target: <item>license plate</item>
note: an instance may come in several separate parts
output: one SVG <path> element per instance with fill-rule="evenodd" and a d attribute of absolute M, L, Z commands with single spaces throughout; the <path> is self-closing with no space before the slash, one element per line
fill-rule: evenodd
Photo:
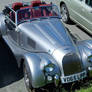
<path fill-rule="evenodd" d="M 62 77 L 61 78 L 62 83 L 68 83 L 72 82 L 77 81 L 86 77 L 87 75 L 86 71 L 83 71 L 83 72 L 71 75 L 70 76 Z"/>

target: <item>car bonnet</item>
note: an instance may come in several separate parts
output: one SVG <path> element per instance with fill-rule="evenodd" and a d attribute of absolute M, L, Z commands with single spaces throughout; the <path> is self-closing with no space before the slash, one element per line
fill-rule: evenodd
<path fill-rule="evenodd" d="M 38 44 L 39 44 L 40 47 L 44 49 L 44 52 L 48 52 L 53 53 L 54 50 L 60 48 L 67 46 L 69 46 L 73 48 L 74 46 L 74 44 L 71 38 L 66 30 L 66 29 L 60 20 L 56 18 L 53 18 L 49 19 L 44 19 L 36 20 L 29 22 L 25 22 L 19 25 L 18 28 L 19 29 L 26 35 L 29 37 L 31 37 L 29 38 L 33 40 Z"/>

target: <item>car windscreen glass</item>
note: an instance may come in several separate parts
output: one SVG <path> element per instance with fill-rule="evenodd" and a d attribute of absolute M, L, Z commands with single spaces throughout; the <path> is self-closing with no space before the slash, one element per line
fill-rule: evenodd
<path fill-rule="evenodd" d="M 37 7 L 27 8 L 26 7 L 23 9 L 18 10 L 17 13 L 17 24 L 19 24 L 26 21 L 30 21 L 36 19 L 44 18 L 53 17 L 59 17 L 60 19 L 60 14 L 58 9 L 57 6 L 53 5 L 49 5 L 51 6 L 41 6 Z"/>

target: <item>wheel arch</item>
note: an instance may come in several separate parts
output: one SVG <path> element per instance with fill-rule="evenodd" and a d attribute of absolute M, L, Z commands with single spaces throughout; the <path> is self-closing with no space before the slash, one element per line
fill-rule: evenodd
<path fill-rule="evenodd" d="M 65 4 L 65 2 L 61 1 L 60 4 L 60 8 L 62 4 Z"/>
<path fill-rule="evenodd" d="M 22 57 L 19 62 L 20 62 L 18 66 L 19 68 L 23 68 L 24 62 L 25 61 L 24 57 Z"/>
<path fill-rule="evenodd" d="M 82 40 L 84 41 L 79 41 L 77 44 L 78 49 L 81 56 L 82 61 L 85 69 L 89 67 L 90 65 L 91 67 L 91 63 L 87 61 L 89 56 L 91 56 L 92 54 L 92 50 L 91 52 L 92 48 L 92 40 Z"/>
<path fill-rule="evenodd" d="M 33 88 L 38 88 L 45 85 L 46 84 L 45 81 L 45 77 L 43 72 L 40 66 L 41 61 L 40 56 L 39 58 L 36 54 L 32 54 L 28 53 L 29 54 L 25 54 L 23 58 L 21 58 L 21 64 L 20 64 L 22 68 L 24 64 L 29 74 L 29 76 L 30 82 Z"/>

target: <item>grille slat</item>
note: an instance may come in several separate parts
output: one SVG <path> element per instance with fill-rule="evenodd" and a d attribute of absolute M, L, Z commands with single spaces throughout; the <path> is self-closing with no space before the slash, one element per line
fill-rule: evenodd
<path fill-rule="evenodd" d="M 66 76 L 70 75 L 81 72 L 82 70 L 81 62 L 76 54 L 66 54 L 68 55 L 64 56 L 62 64 L 63 64 L 64 75 Z"/>

